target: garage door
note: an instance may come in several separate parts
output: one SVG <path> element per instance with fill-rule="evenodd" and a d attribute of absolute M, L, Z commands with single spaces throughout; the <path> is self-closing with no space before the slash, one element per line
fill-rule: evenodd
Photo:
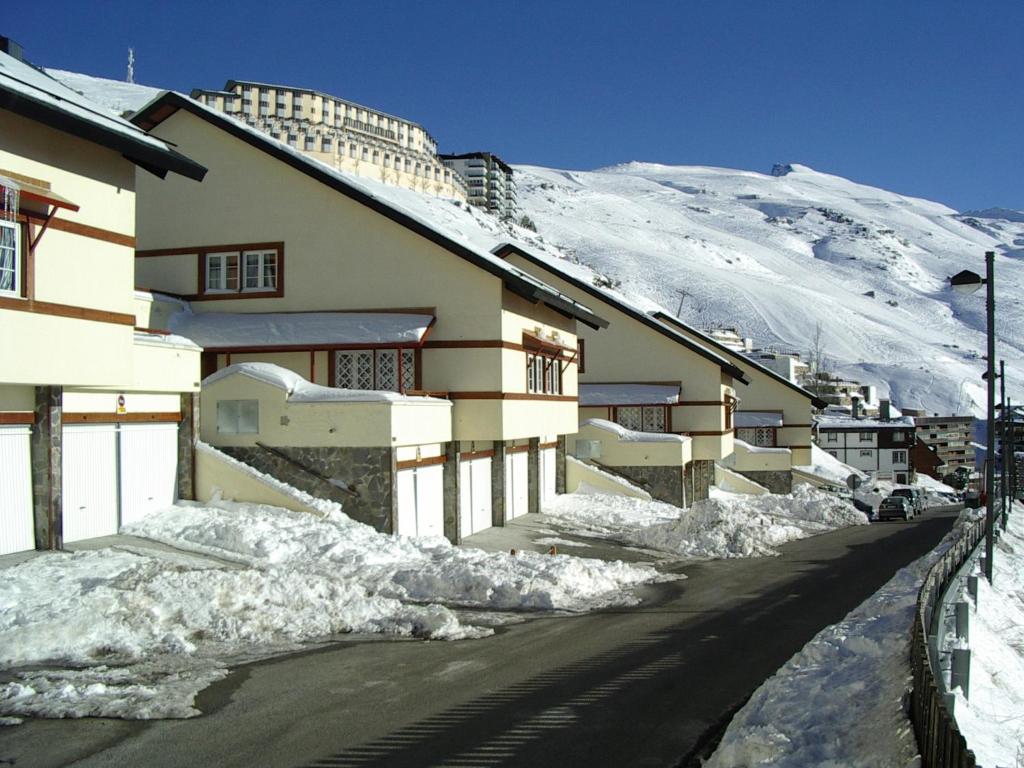
<path fill-rule="evenodd" d="M 539 450 L 540 488 L 540 498 L 542 509 L 544 504 L 554 499 L 556 492 L 556 448 L 548 448 Z"/>
<path fill-rule="evenodd" d="M 399 535 L 414 536 L 443 536 L 443 467 L 439 464 L 398 471 L 396 481 L 398 497 L 396 531 Z"/>
<path fill-rule="evenodd" d="M 468 536 L 492 526 L 491 468 L 492 463 L 489 457 L 460 461 L 460 508 L 461 512 L 460 535 L 464 537 Z"/>
<path fill-rule="evenodd" d="M 507 453 L 505 466 L 506 498 L 506 519 L 510 520 L 528 513 L 528 455 L 526 451 Z"/>
<path fill-rule="evenodd" d="M 63 490 L 63 536 L 65 543 L 114 534 L 122 524 L 136 521 L 152 510 L 172 504 L 176 497 L 177 445 L 177 424 L 127 424 L 123 425 L 68 425 L 63 430 L 62 486 Z"/>
<path fill-rule="evenodd" d="M 30 428 L 22 426 L 0 426 L 0 555 L 34 549 L 31 471 L 30 466 Z"/>

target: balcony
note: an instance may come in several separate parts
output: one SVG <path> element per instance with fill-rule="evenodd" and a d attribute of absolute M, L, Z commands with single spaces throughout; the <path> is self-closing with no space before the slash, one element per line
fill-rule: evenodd
<path fill-rule="evenodd" d="M 385 129 L 365 122 L 346 117 L 343 122 L 346 128 L 364 133 L 381 137 L 391 141 L 396 141 L 396 135 L 394 131 Z"/>

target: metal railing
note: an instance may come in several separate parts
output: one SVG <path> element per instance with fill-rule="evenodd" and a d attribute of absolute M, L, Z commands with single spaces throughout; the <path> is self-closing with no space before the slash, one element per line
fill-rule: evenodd
<path fill-rule="evenodd" d="M 943 597 L 960 569 L 984 537 L 986 521 L 982 518 L 969 524 L 961 536 L 939 559 L 930 569 L 919 591 L 915 614 L 911 654 L 913 681 L 911 709 L 910 714 L 922 759 L 922 768 L 976 768 L 976 759 L 945 702 L 945 687 L 937 676 L 941 674 L 938 658 L 934 658 L 929 636 L 935 633 L 934 626 L 940 619 Z"/>

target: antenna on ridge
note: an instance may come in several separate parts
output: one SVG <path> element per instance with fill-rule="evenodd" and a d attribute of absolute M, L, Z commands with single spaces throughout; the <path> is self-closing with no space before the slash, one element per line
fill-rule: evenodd
<path fill-rule="evenodd" d="M 134 71 L 135 57 L 134 50 L 131 46 L 128 51 L 128 61 L 126 82 L 134 84 Z"/>

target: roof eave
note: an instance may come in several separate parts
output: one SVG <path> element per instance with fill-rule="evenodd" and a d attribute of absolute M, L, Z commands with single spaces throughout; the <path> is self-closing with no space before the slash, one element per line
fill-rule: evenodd
<path fill-rule="evenodd" d="M 200 182 L 205 175 L 206 168 L 171 149 L 161 150 L 112 130 L 105 129 L 89 121 L 27 96 L 0 88 L 0 107 L 27 118 L 96 144 L 119 152 L 129 161 L 151 171 L 173 172 Z"/>

